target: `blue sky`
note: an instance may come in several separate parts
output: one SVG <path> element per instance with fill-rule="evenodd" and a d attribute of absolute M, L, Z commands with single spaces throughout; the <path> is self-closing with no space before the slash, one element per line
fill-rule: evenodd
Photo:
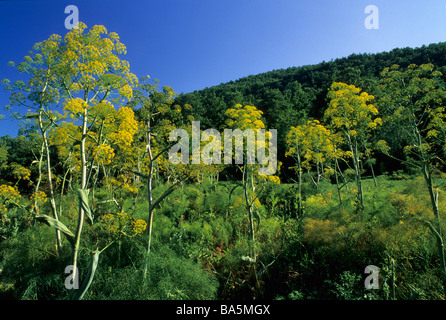
<path fill-rule="evenodd" d="M 353 53 L 375 53 L 403 47 L 416 47 L 446 41 L 446 0 L 365 0 L 321 0 L 317 1 L 275 0 L 130 0 L 123 1 L 105 0 L 0 0 L 0 79 L 7 78 L 13 80 L 21 77 L 15 70 L 7 66 L 8 61 L 21 62 L 34 43 L 44 40 L 54 33 L 63 35 L 68 31 L 65 27 L 65 6 L 72 4 L 79 8 L 79 19 L 89 27 L 101 23 L 111 32 L 118 32 L 129 53 L 123 58 L 130 62 L 132 72 L 138 76 L 147 75 L 160 80 L 162 85 L 171 85 L 176 92 L 185 93 L 248 76 L 276 69 L 313 64 L 347 56 Z M 367 14 L 363 12 L 368 5 L 375 5 L 379 10 L 379 30 L 367 30 L 364 25 Z M 17 135 L 18 123 L 6 118 L 0 121 L 0 135 Z M 0 106 L 8 105 L 8 95 L 0 88 Z"/>

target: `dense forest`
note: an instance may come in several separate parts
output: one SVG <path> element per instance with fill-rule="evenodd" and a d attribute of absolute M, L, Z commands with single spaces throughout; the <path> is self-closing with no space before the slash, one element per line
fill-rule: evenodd
<path fill-rule="evenodd" d="M 78 299 L 103 300 L 109 299 L 208 300 L 220 299 L 329 300 L 434 300 L 446 298 L 446 262 L 444 248 L 444 227 L 446 176 L 444 162 L 446 130 L 446 42 L 376 54 L 359 54 L 314 65 L 272 71 L 182 95 L 154 80 L 132 74 L 129 61 L 123 60 L 126 50 L 118 35 L 99 25 L 89 28 L 83 23 L 63 36 L 55 35 L 35 45 L 21 63 L 9 63 L 23 79 L 15 82 L 5 79 L 1 83 L 11 100 L 7 108 L 20 128 L 18 137 L 0 137 L 0 298 L 33 300 Z M 274 174 L 259 174 L 265 164 L 248 162 L 248 137 L 240 150 L 242 161 L 231 164 L 203 161 L 203 149 L 215 160 L 222 154 L 218 133 L 226 129 L 258 132 L 254 149 L 266 151 L 278 163 Z M 193 155 L 175 163 L 171 151 L 178 141 L 171 133 L 180 127 L 192 141 L 182 146 Z M 261 129 L 278 131 L 276 148 L 257 138 Z M 193 120 L 201 123 L 200 141 L 194 144 Z M 201 150 L 202 160 L 193 161 L 194 148 Z M 212 140 L 204 132 L 215 127 Z"/>

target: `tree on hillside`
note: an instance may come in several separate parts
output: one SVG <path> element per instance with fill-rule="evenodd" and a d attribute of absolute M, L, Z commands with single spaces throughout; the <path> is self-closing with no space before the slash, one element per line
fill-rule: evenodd
<path fill-rule="evenodd" d="M 129 105 L 136 109 L 139 121 L 138 132 L 139 140 L 135 144 L 135 149 L 133 155 L 136 161 L 133 166 L 129 171 L 146 180 L 147 188 L 147 197 L 149 204 L 148 235 L 147 255 L 150 253 L 153 227 L 153 217 L 154 209 L 168 196 L 172 193 L 179 184 L 185 181 L 189 178 L 189 172 L 180 169 L 176 171 L 170 166 L 166 155 L 167 151 L 171 146 L 169 142 L 169 135 L 171 131 L 193 120 L 193 116 L 186 114 L 190 112 L 190 106 L 186 105 L 182 108 L 173 102 L 177 94 L 176 94 L 171 87 L 165 86 L 159 92 L 159 86 L 157 81 L 150 83 L 148 77 L 141 77 L 136 89 L 134 91 L 134 96 Z M 176 173 L 172 183 L 166 191 L 154 199 L 153 188 L 153 180 L 156 173 L 163 170 L 167 173 L 168 169 L 172 175 Z M 147 267 L 147 262 L 143 273 L 146 278 Z"/>
<path fill-rule="evenodd" d="M 395 132 L 401 133 L 405 145 L 404 150 L 406 157 L 404 163 L 419 170 L 423 175 L 425 184 L 429 194 L 434 219 L 428 219 L 424 222 L 430 227 L 437 241 L 440 260 L 440 269 L 444 289 L 446 294 L 446 267 L 443 234 L 439 206 L 439 197 L 440 191 L 434 181 L 434 170 L 444 168 L 444 162 L 446 134 L 446 115 L 445 110 L 446 94 L 441 72 L 437 71 L 432 64 L 417 65 L 411 64 L 404 70 L 398 64 L 384 69 L 381 75 L 380 88 L 380 103 L 386 115 L 384 123 L 392 127 Z M 389 154 L 389 150 L 384 143 L 380 142 L 383 151 Z"/>
<path fill-rule="evenodd" d="M 78 278 L 78 259 L 85 214 L 93 224 L 92 212 L 89 205 L 89 183 L 94 162 L 93 148 L 101 145 L 101 137 L 96 130 L 101 122 L 101 114 L 104 110 L 113 111 L 109 108 L 132 98 L 132 87 L 137 83 L 137 79 L 130 71 L 128 62 L 120 59 L 119 55 L 126 53 L 126 48 L 120 41 L 116 33 L 109 33 L 104 26 L 93 26 L 87 33 L 85 24 L 81 23 L 63 37 L 55 34 L 45 41 L 35 44 L 31 53 L 25 57 L 25 62 L 18 65 L 18 69 L 30 76 L 26 84 L 18 81 L 12 86 L 19 92 L 11 97 L 14 102 L 21 104 L 29 99 L 37 110 L 37 114 L 33 115 L 38 120 L 46 150 L 48 150 L 48 132 L 57 126 L 59 118 L 73 119 L 73 135 L 67 135 L 65 143 L 76 147 L 80 164 L 79 212 L 77 223 L 77 230 L 73 233 L 56 218 L 41 215 L 36 218 L 64 233 L 72 245 L 72 279 Z M 85 286 L 75 292 L 74 297 L 81 299 L 93 277 L 99 253 L 96 249 L 91 266 L 90 279 L 86 279 Z M 132 132 L 120 127 L 114 140 L 116 144 L 127 144 L 132 138 Z M 125 113 L 131 117 L 133 113 L 129 108 L 121 107 L 121 114 Z M 64 116 L 55 112 L 53 108 L 63 105 Z M 50 184 L 50 170 L 49 157 L 47 152 L 48 179 Z M 55 207 L 52 202 L 53 212 Z"/>
<path fill-rule="evenodd" d="M 243 145 L 235 144 L 235 163 L 239 165 L 242 172 L 242 183 L 245 201 L 246 209 L 248 213 L 250 236 L 250 256 L 244 257 L 252 265 L 256 280 L 256 286 L 258 285 L 256 268 L 257 256 L 255 230 L 255 219 L 259 222 L 260 218 L 257 211 L 260 205 L 259 200 L 259 196 L 262 190 L 257 189 L 260 179 L 266 179 L 276 183 L 280 183 L 278 177 L 273 175 L 277 168 L 272 168 L 269 162 L 267 168 L 259 155 L 269 153 L 269 161 L 277 161 L 277 141 L 275 136 L 270 132 L 264 132 L 265 125 L 262 120 L 262 112 L 253 106 L 243 106 L 238 104 L 229 109 L 225 113 L 227 118 L 226 122 L 227 128 L 232 129 L 232 134 L 239 137 Z M 225 134 L 225 156 L 232 156 L 232 148 L 227 151 L 228 141 L 229 138 L 231 147 L 233 136 Z M 255 163 L 256 151 L 257 153 L 259 163 Z M 266 141 L 268 135 L 269 142 Z M 261 138 L 262 132 L 264 136 Z"/>
<path fill-rule="evenodd" d="M 59 103 L 61 96 L 58 74 L 60 67 L 60 62 L 56 57 L 56 50 L 60 37 L 56 35 L 52 35 L 48 40 L 35 44 L 32 51 L 28 55 L 24 57 L 25 61 L 16 65 L 13 61 L 8 64 L 15 68 L 20 72 L 26 76 L 26 82 L 19 80 L 10 85 L 9 79 L 2 80 L 10 94 L 10 105 L 6 107 L 9 109 L 13 108 L 15 115 L 20 118 L 29 119 L 35 119 L 39 129 L 42 142 L 41 156 L 39 158 L 39 167 L 40 169 L 44 158 L 46 166 L 48 187 L 50 195 L 50 201 L 53 218 L 57 221 L 59 220 L 54 194 L 54 188 L 52 178 L 52 167 L 48 137 L 50 131 L 57 123 L 62 116 L 53 108 Z M 56 230 L 56 241 L 59 254 L 62 246 L 60 230 Z M 20 112 L 20 107 L 25 108 L 29 111 L 24 116 Z M 39 182 L 35 191 L 38 192 Z"/>
<path fill-rule="evenodd" d="M 336 168 L 331 164 L 341 156 L 338 146 L 339 143 L 337 137 L 317 120 L 310 120 L 306 124 L 291 128 L 287 135 L 287 149 L 286 156 L 292 157 L 296 160 L 297 164 L 295 168 L 298 174 L 298 214 L 299 218 L 303 214 L 302 197 L 302 179 L 303 169 L 306 169 L 311 179 L 317 188 L 321 177 L 335 173 Z M 315 169 L 316 173 L 315 179 L 310 175 L 310 171 Z"/>
<path fill-rule="evenodd" d="M 366 146 L 365 142 L 369 139 L 372 132 L 377 126 L 382 124 L 381 118 L 377 117 L 378 109 L 371 103 L 374 99 L 374 97 L 365 92 L 361 92 L 361 89 L 351 85 L 335 82 L 331 86 L 327 96 L 329 100 L 329 105 L 324 114 L 324 119 L 328 124 L 330 129 L 335 133 L 340 133 L 348 149 L 351 153 L 352 162 L 355 175 L 355 180 L 358 190 L 357 206 L 358 210 L 362 210 L 364 206 L 363 194 L 361 177 L 362 173 L 362 163 Z"/>

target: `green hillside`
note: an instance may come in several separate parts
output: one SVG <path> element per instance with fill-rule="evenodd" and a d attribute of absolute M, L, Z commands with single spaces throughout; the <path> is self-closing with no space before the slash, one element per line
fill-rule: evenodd
<path fill-rule="evenodd" d="M 220 128 L 223 123 L 226 109 L 236 104 L 253 105 L 264 112 L 264 120 L 268 128 L 278 129 L 278 149 L 285 150 L 285 137 L 290 127 L 305 123 L 309 119 L 320 119 L 327 107 L 327 91 L 331 84 L 336 81 L 354 85 L 375 96 L 379 96 L 378 85 L 380 74 L 384 68 L 396 64 L 403 68 L 413 64 L 419 65 L 428 63 L 432 63 L 436 69 L 446 75 L 446 42 L 417 48 L 398 48 L 391 51 L 374 54 L 352 54 L 347 57 L 312 65 L 276 70 L 256 75 L 252 75 L 215 86 L 180 95 L 175 101 L 180 105 L 190 104 L 193 109 L 193 115 L 202 122 L 201 128 Z M 379 168 L 380 172 L 403 169 L 400 165 L 387 158 L 386 165 Z M 376 132 L 375 140 L 394 141 L 388 137 L 386 132 L 392 133 L 392 130 Z M 397 154 L 401 155 L 401 144 L 390 145 Z M 286 158 L 280 153 L 280 161 L 288 163 Z M 282 173 L 287 176 L 286 169 Z"/>
<path fill-rule="evenodd" d="M 10 96 L 11 108 L 26 106 L 26 113 L 14 113 L 22 127 L 19 137 L 0 137 L 0 299 L 51 300 L 69 299 L 116 300 L 446 300 L 446 253 L 444 244 L 446 172 L 444 162 L 446 151 L 446 42 L 416 49 L 396 49 L 388 53 L 356 55 L 314 65 L 273 71 L 179 96 L 169 87 L 131 73 L 129 63 L 120 59 L 126 50 L 116 33 L 105 34 L 104 27 L 80 25 L 62 38 L 55 35 L 36 45 L 16 67 L 21 80 L 1 82 Z M 239 139 L 238 147 L 224 154 L 239 161 L 221 164 L 222 145 L 218 143 L 223 128 L 252 133 L 255 139 Z M 269 156 L 267 165 L 279 160 L 277 171 L 261 174 L 265 163 L 248 161 L 249 155 L 260 151 Z M 253 133 L 260 129 L 278 129 L 278 145 L 275 149 Z M 201 129 L 214 128 L 212 139 L 204 139 L 205 133 L 193 130 L 194 120 L 202 120 Z M 200 162 L 189 151 L 201 155 Z"/>
<path fill-rule="evenodd" d="M 265 117 L 269 128 L 288 128 L 288 124 L 296 124 L 304 111 L 308 116 L 317 118 L 321 116 L 327 105 L 326 98 L 327 91 L 332 82 L 337 81 L 348 83 L 361 88 L 371 94 L 375 94 L 378 79 L 382 70 L 395 64 L 405 67 L 412 63 L 418 65 L 432 62 L 444 75 L 446 68 L 446 42 L 416 48 L 398 48 L 391 51 L 375 54 L 353 54 L 347 57 L 312 65 L 276 70 L 256 75 L 252 75 L 215 86 L 180 95 L 175 101 L 181 105 L 188 104 L 193 106 L 196 117 L 205 125 L 211 127 L 218 127 L 222 122 L 225 109 L 238 103 L 254 105 L 265 113 Z M 289 111 L 291 110 L 296 118 L 290 118 Z M 288 120 L 287 125 L 279 125 L 284 120 Z"/>

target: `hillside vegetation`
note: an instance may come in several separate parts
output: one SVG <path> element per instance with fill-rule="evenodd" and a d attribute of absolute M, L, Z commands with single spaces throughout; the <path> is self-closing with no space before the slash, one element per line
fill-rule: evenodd
<path fill-rule="evenodd" d="M 0 297 L 10 299 L 151 299 L 172 300 L 191 299 L 382 300 L 446 299 L 446 268 L 444 246 L 446 174 L 444 164 L 446 129 L 445 42 L 415 49 L 396 49 L 388 53 L 355 55 L 321 64 L 268 72 L 180 96 L 172 88 L 133 74 L 128 61 L 122 59 L 127 50 L 116 33 L 109 33 L 103 25 L 89 28 L 84 23 L 63 37 L 55 35 L 35 45 L 21 63 L 10 62 L 24 78 L 19 82 L 1 81 L 11 98 L 9 107 L 21 127 L 19 137 L 0 137 Z M 265 163 L 248 162 L 249 143 L 234 151 L 243 158 L 230 164 L 194 160 L 195 150 L 208 150 L 209 158 L 216 159 L 224 152 L 217 142 L 223 129 L 259 131 L 277 129 L 277 148 L 256 136 L 253 145 L 277 162 L 277 170 L 262 176 Z M 169 136 L 176 129 L 185 136 L 181 161 L 174 162 L 172 148 L 180 143 Z M 192 122 L 201 121 L 201 132 L 195 132 Z M 220 130 L 209 134 L 208 127 Z M 194 142 L 196 133 L 203 138 Z"/>

